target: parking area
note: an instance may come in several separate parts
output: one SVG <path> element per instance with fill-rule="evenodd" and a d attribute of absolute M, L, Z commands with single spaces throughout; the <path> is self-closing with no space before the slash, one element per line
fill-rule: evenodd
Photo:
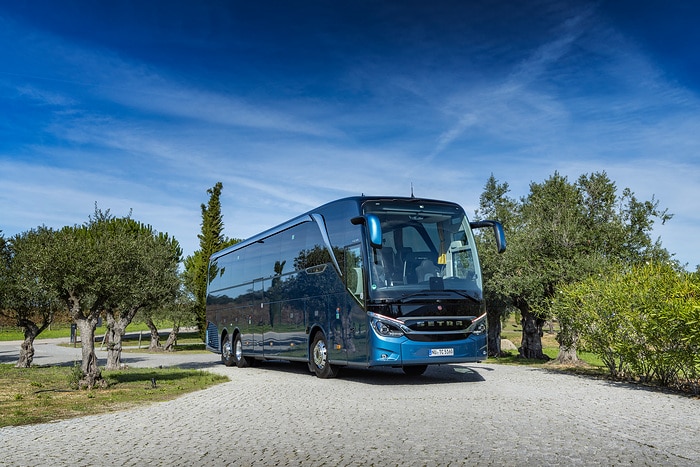
<path fill-rule="evenodd" d="M 272 361 L 247 369 L 225 368 L 214 354 L 164 355 L 130 354 L 123 359 L 131 366 L 158 366 L 166 363 L 190 367 L 201 367 L 229 376 L 232 381 L 171 401 L 121 412 L 38 425 L 0 429 L 0 465 L 324 465 L 621 465 L 700 465 L 700 399 L 646 390 L 640 386 L 615 383 L 525 367 L 486 364 L 433 366 L 421 377 L 409 378 L 400 370 L 344 371 L 338 379 L 322 380 L 311 376 L 305 365 Z M 7 345 L 0 345 L 0 359 L 7 364 L 10 354 Z M 40 351 L 52 353 L 48 346 Z"/>

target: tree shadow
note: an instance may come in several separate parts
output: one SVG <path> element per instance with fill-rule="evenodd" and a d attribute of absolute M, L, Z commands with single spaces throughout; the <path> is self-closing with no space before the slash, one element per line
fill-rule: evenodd
<path fill-rule="evenodd" d="M 0 350 L 0 364 L 5 364 L 16 363 L 18 360 L 17 352 L 15 351 L 10 351 Z"/>
<path fill-rule="evenodd" d="M 154 369 L 128 369 L 130 370 L 111 371 L 106 375 L 107 379 L 116 384 L 123 383 L 128 383 L 143 382 L 155 384 L 159 381 L 175 381 L 189 378 L 191 375 L 187 373 L 179 372 L 169 372 L 157 371 Z"/>

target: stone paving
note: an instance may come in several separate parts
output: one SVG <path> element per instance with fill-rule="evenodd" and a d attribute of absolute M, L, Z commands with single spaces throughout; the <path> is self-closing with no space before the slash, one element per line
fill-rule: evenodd
<path fill-rule="evenodd" d="M 322 380 L 310 375 L 305 365 L 270 361 L 253 368 L 228 368 L 218 363 L 217 354 L 155 356 L 124 356 L 130 366 L 179 365 L 204 368 L 229 376 L 231 381 L 175 400 L 120 412 L 37 425 L 0 428 L 0 465 L 14 466 L 134 466 L 138 465 L 177 466 L 203 465 L 426 466 L 493 465 L 700 465 L 700 399 L 647 390 L 642 387 L 549 372 L 541 369 L 485 364 L 431 366 L 422 377 L 408 378 L 399 370 L 346 371 L 336 379 Z M 10 349 L 0 343 L 0 362 L 9 363 Z M 67 356 L 42 359 L 46 362 L 71 358 Z M 49 345 L 41 351 L 53 352 Z"/>

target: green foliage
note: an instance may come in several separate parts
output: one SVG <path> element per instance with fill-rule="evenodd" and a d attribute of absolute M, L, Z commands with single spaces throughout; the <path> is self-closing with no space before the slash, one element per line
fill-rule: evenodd
<path fill-rule="evenodd" d="M 656 219 L 666 222 L 672 216 L 660 208 L 657 200 L 639 201 L 628 188 L 618 197 L 616 186 L 604 172 L 581 176 L 574 184 L 557 172 L 542 183 L 531 183 L 529 195 L 517 201 L 508 197 L 508 184 L 499 184 L 492 175 L 485 187 L 477 217 L 503 220 L 509 250 L 499 257 L 491 253 L 490 241 L 483 233 L 478 236 L 480 254 L 483 258 L 485 291 L 488 301 L 506 311 L 511 307 L 517 307 L 523 318 L 523 336 L 521 352 L 523 356 L 539 358 L 544 356 L 541 351 L 541 325 L 552 316 L 551 301 L 560 287 L 577 282 L 605 270 L 613 264 L 629 266 L 642 263 L 649 260 L 668 261 L 671 256 L 661 246 L 660 241 L 653 242 L 649 235 Z M 576 335 L 564 329 L 562 340 L 575 349 Z"/>
<path fill-rule="evenodd" d="M 668 263 L 651 263 L 618 270 L 561 287 L 552 304 L 562 324 L 580 337 L 580 346 L 600 355 L 611 375 L 617 377 L 638 378 L 644 381 L 654 381 L 662 385 L 689 385 L 697 392 L 700 386 L 700 280 L 697 274 L 689 274 Z"/>
<path fill-rule="evenodd" d="M 188 281 L 194 295 L 196 304 L 195 308 L 198 327 L 203 340 L 206 327 L 206 293 L 209 259 L 212 254 L 220 249 L 223 242 L 223 221 L 221 213 L 220 197 L 223 186 L 221 182 L 217 182 L 214 187 L 207 190 L 209 197 L 208 205 L 201 204 L 202 220 L 202 230 L 198 236 L 200 243 L 200 250 L 185 261 L 185 267 L 187 271 Z"/>
<path fill-rule="evenodd" d="M 81 366 L 78 362 L 75 362 L 71 369 L 70 373 L 68 375 L 68 383 L 70 388 L 75 390 L 79 389 L 80 383 L 80 379 L 81 381 L 83 375 L 82 371 Z"/>
<path fill-rule="evenodd" d="M 107 369 L 116 369 L 119 365 L 121 350 L 121 340 L 126 328 L 140 309 L 162 307 L 175 302 L 180 286 L 178 267 L 181 255 L 179 243 L 165 234 L 157 232 L 149 225 L 143 224 L 128 217 L 116 218 L 97 209 L 88 226 L 94 237 L 102 240 L 104 246 L 101 253 L 111 258 L 110 265 L 112 276 L 107 281 L 109 288 L 101 305 L 107 322 L 107 337 L 108 347 Z"/>
<path fill-rule="evenodd" d="M 202 230 L 198 236 L 201 248 L 185 259 L 184 266 L 185 266 L 184 281 L 186 290 L 194 296 L 195 303 L 194 310 L 200 335 L 203 341 L 206 328 L 206 297 L 207 281 L 210 274 L 208 268 L 211 255 L 224 248 L 241 241 L 237 239 L 231 239 L 223 237 L 223 230 L 224 226 L 221 211 L 220 197 L 223 186 L 221 182 L 217 182 L 214 187 L 207 190 L 209 197 L 208 205 L 201 204 L 202 220 Z"/>
<path fill-rule="evenodd" d="M 61 308 L 61 303 L 55 290 L 48 286 L 41 273 L 42 266 L 46 261 L 47 250 L 43 247 L 55 236 L 55 231 L 45 227 L 41 227 L 15 236 L 8 241 L 2 241 L 2 271 L 0 278 L 2 293 L 0 308 L 0 315 L 22 329 L 25 342 L 22 347 L 18 366 L 31 366 L 33 352 L 31 349 L 33 340 L 51 324 L 55 314 Z"/>
<path fill-rule="evenodd" d="M 11 252 L 9 248 L 9 244 L 0 230 L 0 312 L 6 308 L 6 301 L 8 297 L 9 276 L 9 272 L 11 257 Z"/>
<path fill-rule="evenodd" d="M 95 207 L 94 215 L 82 226 L 68 226 L 56 231 L 42 227 L 17 236 L 11 241 L 10 298 L 4 299 L 6 308 L 36 317 L 38 310 L 54 311 L 59 301 L 79 327 L 85 342 L 92 342 L 98 316 L 103 313 L 124 328 L 139 308 L 174 300 L 180 283 L 177 272 L 181 251 L 177 241 L 166 234 L 155 232 L 151 226 L 140 223 L 127 216 L 118 218 Z M 100 373 L 93 350 L 84 347 L 82 371 L 94 380 L 99 379 Z M 26 319 L 17 324 L 30 330 L 34 323 Z M 50 323 L 50 315 L 43 322 Z"/>

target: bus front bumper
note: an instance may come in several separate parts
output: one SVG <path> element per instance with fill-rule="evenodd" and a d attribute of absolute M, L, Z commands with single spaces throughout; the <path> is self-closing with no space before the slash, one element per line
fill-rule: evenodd
<path fill-rule="evenodd" d="M 465 340 L 454 341 L 426 342 L 413 341 L 405 337 L 389 338 L 373 335 L 374 340 L 373 351 L 369 358 L 369 366 L 397 366 L 475 362 L 484 361 L 487 357 L 487 346 L 486 333 L 477 335 L 473 334 Z"/>

